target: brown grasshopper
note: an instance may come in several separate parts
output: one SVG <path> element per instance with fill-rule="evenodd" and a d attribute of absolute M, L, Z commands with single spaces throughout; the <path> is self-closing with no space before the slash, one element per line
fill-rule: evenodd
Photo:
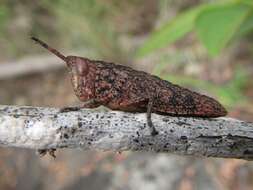
<path fill-rule="evenodd" d="M 49 46 L 44 42 L 32 36 L 32 40 L 33 40 L 60 58 L 66 63 L 71 75 L 72 84 L 76 95 L 80 101 L 85 102 L 80 108 L 95 108 L 102 105 L 113 110 L 119 110 L 129 112 L 147 112 L 147 123 L 151 130 L 151 135 L 154 136 L 158 134 L 158 132 L 152 124 L 151 113 L 154 113 L 173 116 L 198 117 L 217 117 L 224 116 L 228 113 L 219 102 L 212 98 L 192 91 L 161 79 L 158 77 L 142 71 L 138 71 L 126 66 L 105 62 L 103 61 L 91 60 L 87 58 L 75 56 L 65 56 L 55 49 Z"/>

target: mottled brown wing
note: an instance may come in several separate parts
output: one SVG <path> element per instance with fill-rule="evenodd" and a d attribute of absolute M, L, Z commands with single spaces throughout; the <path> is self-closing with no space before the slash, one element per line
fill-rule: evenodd
<path fill-rule="evenodd" d="M 169 83 L 165 88 L 160 91 L 157 99 L 153 108 L 154 112 L 170 115 L 192 116 L 203 117 L 217 117 L 224 116 L 228 113 L 225 109 L 219 102 L 212 98 L 195 92 L 189 90 L 173 84 Z"/>

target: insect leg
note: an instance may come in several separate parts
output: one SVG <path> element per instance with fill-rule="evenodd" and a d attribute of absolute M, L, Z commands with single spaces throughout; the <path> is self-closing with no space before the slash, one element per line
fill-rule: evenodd
<path fill-rule="evenodd" d="M 85 102 L 84 103 L 84 104 L 80 106 L 70 107 L 65 107 L 60 109 L 61 114 L 62 113 L 65 112 L 78 111 L 83 108 L 95 108 L 100 106 L 100 104 L 94 99 L 90 99 L 92 100 L 89 100 Z"/>
<path fill-rule="evenodd" d="M 96 99 L 93 99 L 89 100 L 85 102 L 84 103 L 81 107 L 82 108 L 96 108 L 100 106 L 101 105 Z"/>
<path fill-rule="evenodd" d="M 74 111 L 78 111 L 82 108 L 79 106 L 75 106 L 77 107 L 64 107 L 60 109 L 60 111 L 61 113 Z"/>
<path fill-rule="evenodd" d="M 151 118 L 152 109 L 154 101 L 154 98 L 150 98 L 147 106 L 147 123 L 151 131 L 151 135 L 154 136 L 158 134 L 158 132 L 153 125 Z"/>

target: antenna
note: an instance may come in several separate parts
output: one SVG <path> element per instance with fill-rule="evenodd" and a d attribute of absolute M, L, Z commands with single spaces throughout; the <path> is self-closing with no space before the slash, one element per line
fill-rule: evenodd
<path fill-rule="evenodd" d="M 35 37 L 31 37 L 32 40 L 39 44 L 43 47 L 48 50 L 54 54 L 58 57 L 66 62 L 66 57 L 58 51 L 55 49 L 49 46 L 44 42 Z"/>

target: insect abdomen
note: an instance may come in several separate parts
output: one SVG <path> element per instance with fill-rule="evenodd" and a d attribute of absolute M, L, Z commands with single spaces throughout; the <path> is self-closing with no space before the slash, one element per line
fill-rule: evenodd
<path fill-rule="evenodd" d="M 170 84 L 169 88 L 168 88 L 161 90 L 158 96 L 156 106 L 155 104 L 154 109 L 156 112 L 168 115 L 188 116 L 207 117 L 217 117 L 224 116 L 228 113 L 225 109 L 219 102 L 212 98 L 189 90 L 170 83 L 168 84 Z"/>

